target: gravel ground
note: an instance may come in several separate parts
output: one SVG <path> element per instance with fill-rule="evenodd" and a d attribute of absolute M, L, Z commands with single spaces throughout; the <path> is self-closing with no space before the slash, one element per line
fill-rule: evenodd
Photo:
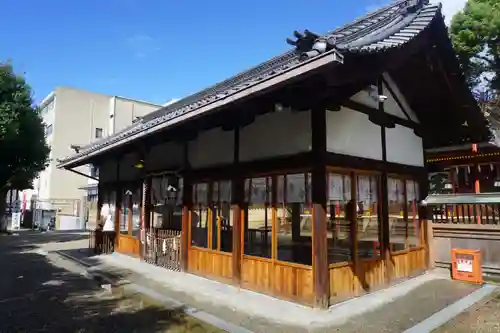
<path fill-rule="evenodd" d="M 351 320 L 348 323 L 327 332 L 340 332 L 344 333 L 357 332 L 371 332 L 400 333 L 410 328 L 428 317 L 471 293 L 479 287 L 460 282 L 443 279 L 430 281 L 416 288 L 405 296 L 398 299 L 379 309 L 372 312 Z"/>
<path fill-rule="evenodd" d="M 229 322 L 236 324 L 258 333 L 282 333 L 286 332 L 301 333 L 325 333 L 336 332 L 371 333 L 375 332 L 400 333 L 452 303 L 476 290 L 476 286 L 444 279 L 433 280 L 425 283 L 404 296 L 374 311 L 352 319 L 342 326 L 335 327 L 331 326 L 313 329 L 309 328 L 288 326 L 261 318 L 251 317 L 243 313 L 237 312 L 223 305 L 215 307 L 210 303 L 205 303 L 189 295 L 171 290 L 156 282 L 130 271 L 111 267 L 105 267 L 107 272 L 149 288 L 183 303 L 192 305 L 198 309 L 203 310 Z"/>
<path fill-rule="evenodd" d="M 0 237 L 0 261 L 2 269 L 0 276 L 0 333 L 35 332 L 67 333 L 100 332 L 110 333 L 115 332 L 125 333 L 130 332 L 209 333 L 220 333 L 224 332 L 183 314 L 181 309 L 172 308 L 168 309 L 141 295 L 124 294 L 121 289 L 104 289 L 96 281 L 83 276 L 84 268 L 55 254 L 44 251 L 44 245 L 58 243 L 64 247 L 63 242 L 78 241 L 78 234 L 36 234 L 29 232 L 20 232 L 18 236 Z"/>
<path fill-rule="evenodd" d="M 464 312 L 439 328 L 433 331 L 433 333 L 473 333 L 471 332 L 479 333 L 500 332 L 500 292 L 496 292 L 486 300 Z"/>
<path fill-rule="evenodd" d="M 310 333 L 345 332 L 366 333 L 381 332 L 393 333 L 402 332 L 438 311 L 477 289 L 475 286 L 445 279 L 440 279 L 427 282 L 404 296 L 372 312 L 353 318 L 343 325 L 338 327 L 327 327 L 319 329 L 286 326 L 260 318 L 250 317 L 246 314 L 237 312 L 222 304 L 215 306 L 211 303 L 205 303 L 189 295 L 171 290 L 162 285 L 136 273 L 116 267 L 107 266 L 102 268 L 104 272 L 111 273 L 119 279 L 125 279 L 148 288 L 196 308 L 212 314 L 222 319 L 249 329 L 256 333 Z M 48 251 L 60 249 L 82 259 L 86 256 L 85 251 L 77 251 L 78 247 L 85 248 L 87 244 L 82 240 L 68 240 L 62 243 L 56 241 L 41 243 L 41 247 Z M 155 327 L 151 328 L 145 327 L 143 332 L 158 332 Z M 70 271 L 76 271 L 78 267 L 70 267 Z M 95 260 L 89 259 L 90 263 L 97 264 Z M 166 318 L 175 317 L 170 314 L 166 314 Z M 455 329 L 449 332 L 460 332 Z M 79 265 L 71 263 L 83 269 Z M 69 266 L 69 261 L 65 261 Z"/>

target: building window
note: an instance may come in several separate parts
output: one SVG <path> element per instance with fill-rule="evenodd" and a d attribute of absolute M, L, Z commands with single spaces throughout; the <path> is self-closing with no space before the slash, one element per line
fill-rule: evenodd
<path fill-rule="evenodd" d="M 54 99 L 48 104 L 47 108 L 46 106 L 47 111 L 52 111 L 54 108 L 55 103 Z"/>
<path fill-rule="evenodd" d="M 362 259 L 369 258 L 375 258 L 380 256 L 380 241 L 379 227 L 380 223 L 378 194 L 379 186 L 379 177 L 376 175 L 364 174 L 356 175 L 356 216 L 358 235 L 357 234 L 358 250 L 358 257 Z"/>
<path fill-rule="evenodd" d="M 96 128 L 95 131 L 95 138 L 97 138 L 98 139 L 103 137 L 103 129 L 101 128 Z"/>
<path fill-rule="evenodd" d="M 207 248 L 208 246 L 208 229 L 209 211 L 208 207 L 209 183 L 200 183 L 193 185 L 193 206 L 191 226 L 191 244 L 198 247 Z"/>
<path fill-rule="evenodd" d="M 48 136 L 52 134 L 53 129 L 53 125 L 51 124 L 47 125 L 45 127 L 45 136 Z"/>
<path fill-rule="evenodd" d="M 218 182 L 213 182 L 211 190 L 211 229 L 212 240 L 211 248 L 215 250 L 226 252 L 232 252 L 232 237 L 233 221 L 232 217 L 233 213 L 231 207 L 231 188 L 232 184 L 231 181 L 222 181 Z"/>
<path fill-rule="evenodd" d="M 301 174 L 290 174 L 277 176 L 276 215 L 276 256 L 276 260 L 306 265 L 312 265 L 312 219 L 310 187 L 311 174 L 299 173 Z"/>
<path fill-rule="evenodd" d="M 254 256 L 266 258 L 272 258 L 271 248 L 272 250 L 272 221 L 273 217 L 272 194 L 273 183 L 271 177 L 264 177 L 260 178 L 245 179 L 245 197 L 246 207 L 244 225 L 244 254 Z"/>
<path fill-rule="evenodd" d="M 390 247 L 392 252 L 402 251 L 408 248 L 420 247 L 420 223 L 418 213 L 418 206 L 419 190 L 418 183 L 412 180 L 408 180 L 389 178 L 388 182 L 389 212 Z"/>
<path fill-rule="evenodd" d="M 351 227 L 354 220 L 354 202 L 352 198 L 351 187 L 351 177 L 347 174 L 328 173 L 327 188 L 328 199 L 327 202 L 327 216 L 328 220 L 327 227 L 328 257 L 329 263 L 347 262 L 351 260 L 352 256 L 351 250 L 352 246 Z"/>

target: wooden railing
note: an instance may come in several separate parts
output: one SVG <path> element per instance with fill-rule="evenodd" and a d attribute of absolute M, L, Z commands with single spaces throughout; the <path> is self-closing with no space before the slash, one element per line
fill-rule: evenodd
<path fill-rule="evenodd" d="M 177 230 L 165 230 L 152 228 L 145 231 L 145 239 L 143 244 L 143 260 L 149 263 L 172 270 L 177 271 L 181 271 L 181 252 L 180 254 L 181 247 L 180 240 L 181 232 Z"/>
<path fill-rule="evenodd" d="M 500 204 L 440 204 L 442 205 L 430 206 L 428 208 L 432 216 L 433 223 L 471 224 L 483 224 L 500 225 Z"/>
<path fill-rule="evenodd" d="M 115 232 L 113 231 L 91 230 L 89 234 L 89 248 L 93 250 L 95 254 L 108 254 L 114 252 Z"/>

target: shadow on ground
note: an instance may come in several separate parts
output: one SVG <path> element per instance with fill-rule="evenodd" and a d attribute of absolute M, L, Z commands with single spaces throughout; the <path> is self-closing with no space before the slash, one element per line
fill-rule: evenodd
<path fill-rule="evenodd" d="M 133 295 L 123 295 L 120 290 L 104 290 L 97 281 L 88 279 L 79 274 L 64 268 L 63 259 L 59 262 L 48 255 L 37 253 L 38 236 L 34 235 L 22 236 L 26 242 L 21 239 L 0 240 L 0 261 L 2 269 L 0 277 L 0 333 L 21 332 L 126 332 L 218 332 L 184 315 L 182 309 L 167 309 Z M 65 236 L 53 234 L 51 241 L 61 241 Z"/>

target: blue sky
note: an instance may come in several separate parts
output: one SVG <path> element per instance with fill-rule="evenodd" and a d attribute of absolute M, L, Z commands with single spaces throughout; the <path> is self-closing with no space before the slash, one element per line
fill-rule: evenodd
<path fill-rule="evenodd" d="M 341 1 L 337 0 L 254 0 L 250 1 L 154 0 L 1 0 L 2 19 L 0 23 L 0 60 L 11 59 L 17 72 L 25 74 L 29 84 L 33 87 L 36 101 L 40 101 L 57 86 L 65 85 L 108 94 L 119 95 L 163 104 L 173 98 L 181 98 L 278 54 L 288 48 L 285 39 L 292 35 L 293 29 L 323 32 L 344 24 L 388 1 L 360 0 Z"/>

